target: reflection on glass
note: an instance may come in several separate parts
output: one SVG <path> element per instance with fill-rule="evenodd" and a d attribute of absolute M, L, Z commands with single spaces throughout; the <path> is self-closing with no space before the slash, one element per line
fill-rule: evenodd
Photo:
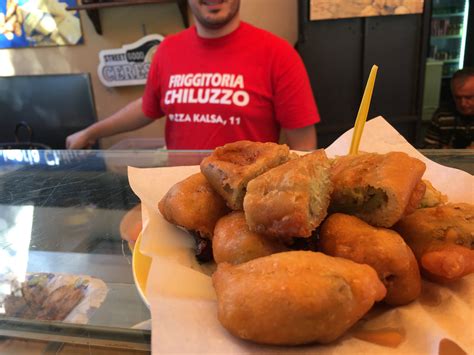
<path fill-rule="evenodd" d="M 464 27 L 463 25 L 462 32 L 462 37 L 460 54 L 459 69 L 462 69 L 464 66 L 464 59 L 466 43 L 467 31 L 468 23 L 469 5 L 469 1 L 465 2 L 463 21 Z"/>
<path fill-rule="evenodd" d="M 5 310 L 3 306 L 3 301 L 5 297 L 11 294 L 13 288 L 13 284 L 23 282 L 25 279 L 27 267 L 33 220 L 34 206 L 30 205 L 24 206 L 1 206 L 0 225 L 0 314 L 4 314 Z"/>

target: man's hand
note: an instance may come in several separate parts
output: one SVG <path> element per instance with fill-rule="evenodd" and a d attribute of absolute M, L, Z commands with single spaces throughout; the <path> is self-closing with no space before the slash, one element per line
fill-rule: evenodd
<path fill-rule="evenodd" d="M 67 137 L 66 142 L 66 147 L 69 149 L 76 149 L 91 148 L 95 143 L 99 139 L 134 130 L 145 126 L 153 122 L 153 120 L 145 116 L 142 110 L 142 99 L 138 98 L 130 103 L 128 105 L 112 115 L 104 119 L 99 121 L 88 127 Z"/>
<path fill-rule="evenodd" d="M 66 138 L 66 148 L 69 149 L 88 149 L 92 147 L 96 142 L 95 138 L 90 137 L 89 131 L 86 128 L 71 135 Z"/>

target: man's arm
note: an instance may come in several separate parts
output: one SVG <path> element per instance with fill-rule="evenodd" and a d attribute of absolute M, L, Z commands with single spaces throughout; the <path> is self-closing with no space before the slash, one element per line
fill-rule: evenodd
<path fill-rule="evenodd" d="M 316 149 L 317 143 L 315 124 L 320 121 L 320 117 L 305 66 L 299 54 L 286 42 L 275 42 L 275 53 L 279 53 L 274 58 L 273 70 L 272 74 L 274 109 L 276 119 L 282 128 L 282 132 L 286 143 L 293 149 L 306 150 L 312 150 Z M 302 127 L 295 129 L 283 128 L 285 127 Z"/>
<path fill-rule="evenodd" d="M 317 141 L 316 128 L 313 124 L 305 127 L 294 129 L 282 129 L 285 139 L 286 143 L 291 148 L 289 149 L 306 151 L 313 150 L 317 148 Z"/>
<path fill-rule="evenodd" d="M 99 121 L 88 127 L 67 137 L 66 140 L 66 148 L 71 149 L 79 149 L 91 147 L 98 139 L 111 136 L 120 133 L 131 131 L 145 126 L 151 123 L 151 119 L 145 116 L 142 110 L 142 99 L 140 98 L 132 102 L 122 109 L 114 114 L 103 120 Z"/>

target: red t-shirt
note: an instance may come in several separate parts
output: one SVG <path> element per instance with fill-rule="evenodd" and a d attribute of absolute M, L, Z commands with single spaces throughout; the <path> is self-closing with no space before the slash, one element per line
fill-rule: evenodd
<path fill-rule="evenodd" d="M 166 117 L 165 137 L 168 149 L 212 149 L 227 143 L 243 139 L 266 142 L 278 142 L 280 127 L 291 129 L 303 127 L 317 123 L 320 119 L 303 62 L 296 51 L 284 40 L 266 31 L 257 28 L 242 21 L 237 30 L 226 36 L 214 39 L 207 39 L 199 37 L 194 26 L 175 35 L 168 36 L 159 46 L 152 63 L 143 99 L 143 111 L 146 116 L 152 118 Z"/>

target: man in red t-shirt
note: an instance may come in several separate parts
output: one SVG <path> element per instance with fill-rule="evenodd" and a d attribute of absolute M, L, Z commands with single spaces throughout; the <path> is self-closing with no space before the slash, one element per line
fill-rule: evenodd
<path fill-rule="evenodd" d="M 194 26 L 177 34 L 169 36 L 160 44 L 153 60 L 143 96 L 112 116 L 68 137 L 66 143 L 67 148 L 75 149 L 87 147 L 95 143 L 97 139 L 140 128 L 162 117 L 166 118 L 165 135 L 167 149 L 212 149 L 223 144 L 243 139 L 266 142 L 278 142 L 281 130 L 287 143 L 292 149 L 309 150 L 316 148 L 316 131 L 314 126 L 320 119 L 303 62 L 295 50 L 285 41 L 268 32 L 241 21 L 239 17 L 240 0 L 187 0 L 196 20 Z"/>

